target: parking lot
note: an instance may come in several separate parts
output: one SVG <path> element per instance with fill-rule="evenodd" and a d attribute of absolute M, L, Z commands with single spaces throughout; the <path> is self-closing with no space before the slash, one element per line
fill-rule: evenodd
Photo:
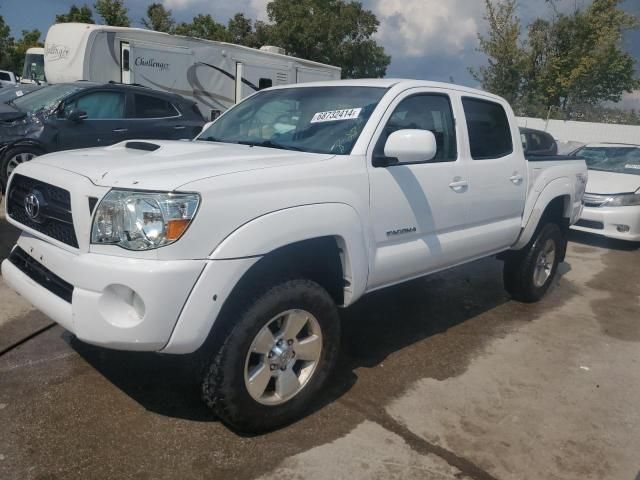
<path fill-rule="evenodd" d="M 347 478 L 592 479 L 635 479 L 640 473 L 640 269 L 638 248 L 572 233 L 566 264 L 561 267 L 561 278 L 542 302 L 528 306 L 510 301 L 502 289 L 501 262 L 488 259 L 368 296 L 343 313 L 343 354 L 338 371 L 312 414 L 290 426 L 263 436 L 240 436 L 220 424 L 199 401 L 197 389 L 190 379 L 190 365 L 177 357 L 110 351 L 83 344 L 35 310 L 0 282 L 0 351 L 16 345 L 0 357 L 0 479 L 107 478 L 212 478 L 319 479 Z M 17 232 L 0 218 L 0 258 L 6 257 Z"/>

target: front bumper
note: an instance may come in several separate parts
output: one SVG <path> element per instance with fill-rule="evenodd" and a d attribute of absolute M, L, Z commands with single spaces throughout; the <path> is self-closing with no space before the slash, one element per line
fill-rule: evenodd
<path fill-rule="evenodd" d="M 157 351 L 162 349 L 169 340 L 185 303 L 192 289 L 206 265 L 207 260 L 188 260 L 166 261 L 124 258 L 90 253 L 74 254 L 24 232 L 18 241 L 18 245 L 28 256 L 31 263 L 35 268 L 50 272 L 69 284 L 73 291 L 67 296 L 54 293 L 27 273 L 23 265 L 18 266 L 8 259 L 2 262 L 2 275 L 5 282 L 28 300 L 37 308 L 82 340 L 94 344 L 117 349 L 145 351 Z"/>
<path fill-rule="evenodd" d="M 629 241 L 640 241 L 640 206 L 616 207 L 589 207 L 585 206 L 582 213 L 580 220 L 577 224 L 572 226 L 573 229 L 603 236 L 610 238 Z M 625 232 L 619 231 L 619 226 L 626 226 L 630 228 Z"/>

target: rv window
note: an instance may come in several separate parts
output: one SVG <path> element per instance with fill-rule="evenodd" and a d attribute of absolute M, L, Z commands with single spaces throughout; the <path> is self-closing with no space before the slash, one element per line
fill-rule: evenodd
<path fill-rule="evenodd" d="M 124 118 L 124 94 L 119 92 L 107 91 L 99 91 L 87 94 L 69 103 L 66 103 L 64 110 L 66 114 L 75 109 L 86 112 L 88 119 L 120 119 Z"/>
<path fill-rule="evenodd" d="M 259 81 L 259 90 L 261 90 L 272 87 L 273 83 L 272 79 L 268 78 L 260 78 Z"/>
<path fill-rule="evenodd" d="M 125 71 L 129 71 L 130 69 L 130 64 L 129 60 L 130 52 L 127 48 L 122 51 L 122 70 Z"/>
<path fill-rule="evenodd" d="M 134 97 L 134 118 L 161 118 L 178 116 L 178 112 L 174 106 L 169 102 L 159 98 L 146 95 L 136 94 Z"/>

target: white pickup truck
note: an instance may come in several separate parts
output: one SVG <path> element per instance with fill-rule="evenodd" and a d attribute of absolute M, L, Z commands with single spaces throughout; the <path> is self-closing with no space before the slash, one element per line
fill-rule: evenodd
<path fill-rule="evenodd" d="M 239 430 L 263 431 L 299 418 L 323 386 L 337 359 L 340 333 L 338 308 L 349 306 L 369 292 L 498 253 L 505 261 L 504 285 L 513 298 L 527 302 L 539 300 L 548 289 L 565 254 L 567 229 L 580 217 L 587 173 L 583 160 L 558 157 L 525 160 L 516 122 L 507 101 L 484 92 L 448 84 L 384 79 L 326 82 L 265 89 L 226 112 L 193 141 L 131 141 L 104 148 L 60 152 L 40 157 L 17 167 L 7 188 L 6 218 L 23 232 L 2 269 L 4 280 L 43 312 L 84 341 L 109 348 L 179 354 L 197 353 L 197 358 L 208 358 L 201 378 L 203 399 L 225 422 Z"/>

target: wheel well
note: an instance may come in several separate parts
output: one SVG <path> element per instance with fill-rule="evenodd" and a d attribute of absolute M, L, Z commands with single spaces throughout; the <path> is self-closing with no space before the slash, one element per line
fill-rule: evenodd
<path fill-rule="evenodd" d="M 559 226 L 563 236 L 564 241 L 561 247 L 559 260 L 560 262 L 564 261 L 566 254 L 566 249 L 570 224 L 569 212 L 571 199 L 568 195 L 565 195 L 554 198 L 547 206 L 541 217 L 540 221 L 536 230 L 536 234 L 546 223 L 555 223 Z M 535 234 L 533 238 L 537 237 Z"/>
<path fill-rule="evenodd" d="M 251 299 L 262 292 L 265 288 L 285 280 L 295 278 L 304 278 L 315 282 L 324 287 L 338 305 L 344 304 L 344 289 L 347 284 L 344 274 L 343 261 L 344 257 L 340 239 L 332 236 L 309 239 L 293 243 L 274 250 L 265 255 L 249 269 L 235 286 L 223 305 L 217 320 L 214 324 L 203 347 L 208 350 L 217 349 L 220 339 L 226 338 L 226 333 L 233 327 L 234 313 L 240 310 Z"/>

